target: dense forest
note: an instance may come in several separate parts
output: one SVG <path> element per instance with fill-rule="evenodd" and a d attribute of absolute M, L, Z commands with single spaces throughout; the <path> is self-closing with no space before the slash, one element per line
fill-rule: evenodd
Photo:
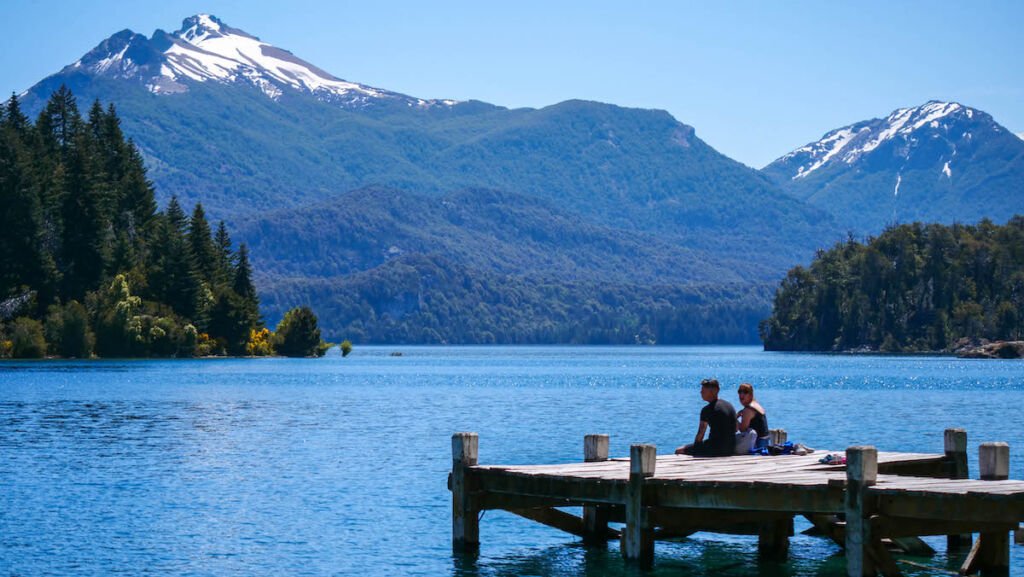
<path fill-rule="evenodd" d="M 270 307 L 274 298 L 281 298 L 288 302 L 316 302 L 322 318 L 330 318 L 337 333 L 365 343 L 447 344 L 674 344 L 757 343 L 757 323 L 768 313 L 772 284 L 726 283 L 682 285 L 631 284 L 547 278 L 497 273 L 464 267 L 439 255 L 410 254 L 397 257 L 371 270 L 337 277 L 320 279 L 269 278 L 266 299 Z"/>
<path fill-rule="evenodd" d="M 887 352 L 946 351 L 965 341 L 994 340 L 1020 340 L 1024 331 L 1024 217 L 1015 216 L 1003 227 L 985 219 L 976 225 L 909 224 L 893 227 L 863 244 L 850 239 L 826 251 L 820 251 L 808 268 L 798 267 L 791 269 L 776 292 L 772 316 L 759 325 L 766 350 L 840 351 L 857 349 Z"/>
<path fill-rule="evenodd" d="M 189 217 L 174 197 L 160 213 L 138 149 L 123 135 L 115 108 L 94 102 L 86 118 L 80 114 L 74 95 L 64 86 L 54 92 L 33 125 L 13 95 L 0 110 L 0 357 L 177 356 L 270 354 L 279 349 L 291 354 L 322 352 L 316 319 L 308 309 L 297 309 L 287 315 L 283 335 L 294 335 L 291 343 L 263 328 L 246 245 L 235 251 L 223 221 L 213 232 L 201 204 L 196 204 Z M 296 343 L 309 341 L 315 330 L 316 345 L 298 352 Z"/>

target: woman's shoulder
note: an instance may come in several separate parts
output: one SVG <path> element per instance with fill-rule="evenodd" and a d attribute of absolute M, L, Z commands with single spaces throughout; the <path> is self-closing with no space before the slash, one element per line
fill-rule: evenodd
<path fill-rule="evenodd" d="M 763 415 L 767 413 L 766 412 L 762 405 L 757 401 L 753 401 L 750 406 L 751 409 Z"/>

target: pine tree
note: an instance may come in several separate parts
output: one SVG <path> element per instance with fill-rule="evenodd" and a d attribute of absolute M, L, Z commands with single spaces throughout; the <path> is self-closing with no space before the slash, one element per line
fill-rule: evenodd
<path fill-rule="evenodd" d="M 4 108 L 0 114 L 0 126 L 6 127 L 11 129 L 26 143 L 30 129 L 28 117 L 21 111 L 20 104 L 17 97 L 12 93 Z"/>
<path fill-rule="evenodd" d="M 37 120 L 36 129 L 41 138 L 41 143 L 45 153 L 63 160 L 75 141 L 78 133 L 83 126 L 75 97 L 64 84 L 52 94 Z"/>
<path fill-rule="evenodd" d="M 195 311 L 196 299 L 199 292 L 198 281 L 191 253 L 186 239 L 185 216 L 176 197 L 172 197 L 158 227 L 158 231 L 153 245 L 153 264 L 150 274 L 150 296 L 156 300 L 167 304 L 178 314 L 186 318 L 191 318 Z"/>
<path fill-rule="evenodd" d="M 20 286 L 24 285 L 36 290 L 45 289 L 48 273 L 52 272 L 52 263 L 42 249 L 42 226 L 41 209 L 33 185 L 31 172 L 28 167 L 27 153 L 16 131 L 5 121 L 0 131 L 0 264 L 0 299 L 10 296 Z"/>
<path fill-rule="evenodd" d="M 252 270 L 249 262 L 247 245 L 243 243 L 239 248 L 238 255 L 238 261 L 233 283 L 233 287 L 234 292 L 243 298 L 248 299 L 258 304 L 258 296 L 252 281 Z"/>
<path fill-rule="evenodd" d="M 197 203 L 190 220 L 187 237 L 197 271 L 203 281 L 211 285 L 215 283 L 217 267 L 217 259 L 216 248 L 212 237 L 210 228 L 201 203 Z"/>
<path fill-rule="evenodd" d="M 80 128 L 74 129 L 74 140 L 67 149 L 64 164 L 66 171 L 65 187 L 62 206 L 63 227 L 59 265 L 63 271 L 62 294 L 64 300 L 82 300 L 88 291 L 97 289 L 107 270 L 110 242 L 105 207 L 105 196 L 92 141 L 88 133 Z"/>
<path fill-rule="evenodd" d="M 218 226 L 214 240 L 216 254 L 217 272 L 217 284 L 227 286 L 229 282 L 233 281 L 234 271 L 232 260 L 232 243 L 224 221 L 220 220 Z"/>

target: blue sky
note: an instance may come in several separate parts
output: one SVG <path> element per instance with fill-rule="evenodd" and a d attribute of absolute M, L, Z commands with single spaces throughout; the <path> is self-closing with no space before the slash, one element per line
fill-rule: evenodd
<path fill-rule="evenodd" d="M 696 129 L 701 138 L 725 154 L 758 168 L 792 149 L 817 139 L 828 130 L 932 99 L 953 100 L 986 111 L 1015 133 L 1024 130 L 1024 2 L 803 2 L 647 2 L 575 1 L 457 2 L 233 1 L 229 0 L 152 2 L 105 0 L 87 2 L 4 0 L 0 31 L 0 91 L 19 92 L 70 63 L 114 32 L 127 28 L 148 35 L 155 29 L 176 30 L 186 16 L 204 11 L 305 59 L 342 78 L 425 98 L 477 99 L 509 107 L 540 107 L 575 98 L 665 110 Z"/>

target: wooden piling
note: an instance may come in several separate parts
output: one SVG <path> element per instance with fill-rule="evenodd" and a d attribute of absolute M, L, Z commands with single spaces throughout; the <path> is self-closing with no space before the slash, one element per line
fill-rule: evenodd
<path fill-rule="evenodd" d="M 773 561 L 784 561 L 788 558 L 789 544 L 789 537 L 793 535 L 793 518 L 791 517 L 758 523 L 758 551 L 762 559 Z"/>
<path fill-rule="evenodd" d="M 770 443 L 773 445 L 781 445 L 788 441 L 788 435 L 785 429 L 769 429 L 769 435 Z"/>
<path fill-rule="evenodd" d="M 969 479 L 967 451 L 967 432 L 963 429 L 951 428 L 944 431 L 944 454 L 951 462 L 951 470 L 949 478 L 954 479 Z M 972 534 L 947 535 L 947 552 L 960 552 L 970 550 L 972 543 Z"/>
<path fill-rule="evenodd" d="M 585 505 L 582 511 L 584 531 L 584 541 L 589 544 L 607 544 L 608 524 L 608 510 L 606 506 L 596 505 Z M 584 461 L 589 463 L 607 461 L 609 454 L 609 434 L 591 434 L 584 437 Z"/>
<path fill-rule="evenodd" d="M 869 518 L 871 511 L 866 502 L 866 489 L 877 482 L 877 450 L 871 446 L 856 446 L 848 448 L 846 452 L 847 466 L 847 479 L 845 501 L 846 526 L 845 531 L 845 552 L 847 560 L 847 577 L 873 576 L 877 573 L 870 552 L 872 541 Z"/>
<path fill-rule="evenodd" d="M 453 550 L 457 552 L 474 551 L 479 548 L 479 511 L 472 494 L 472 489 L 467 481 L 466 471 L 468 467 L 476 466 L 478 461 L 478 434 L 469 432 L 460 432 L 452 435 L 452 461 L 451 487 L 453 499 Z"/>
<path fill-rule="evenodd" d="M 1007 530 L 997 532 L 981 532 L 959 572 L 965 575 L 978 572 L 984 577 L 1009 575 L 1009 561 L 1010 535 Z M 1008 479 L 1009 469 L 1009 445 L 1004 442 L 990 442 L 979 445 L 979 468 L 982 481 L 996 481 Z"/>
<path fill-rule="evenodd" d="M 627 560 L 639 562 L 641 566 L 646 567 L 653 565 L 654 553 L 654 532 L 649 523 L 647 507 L 644 501 L 644 483 L 646 478 L 654 476 L 656 463 L 656 446 L 649 444 L 631 445 L 630 458 L 630 474 L 626 492 L 625 515 L 626 527 L 622 534 L 622 555 Z"/>

